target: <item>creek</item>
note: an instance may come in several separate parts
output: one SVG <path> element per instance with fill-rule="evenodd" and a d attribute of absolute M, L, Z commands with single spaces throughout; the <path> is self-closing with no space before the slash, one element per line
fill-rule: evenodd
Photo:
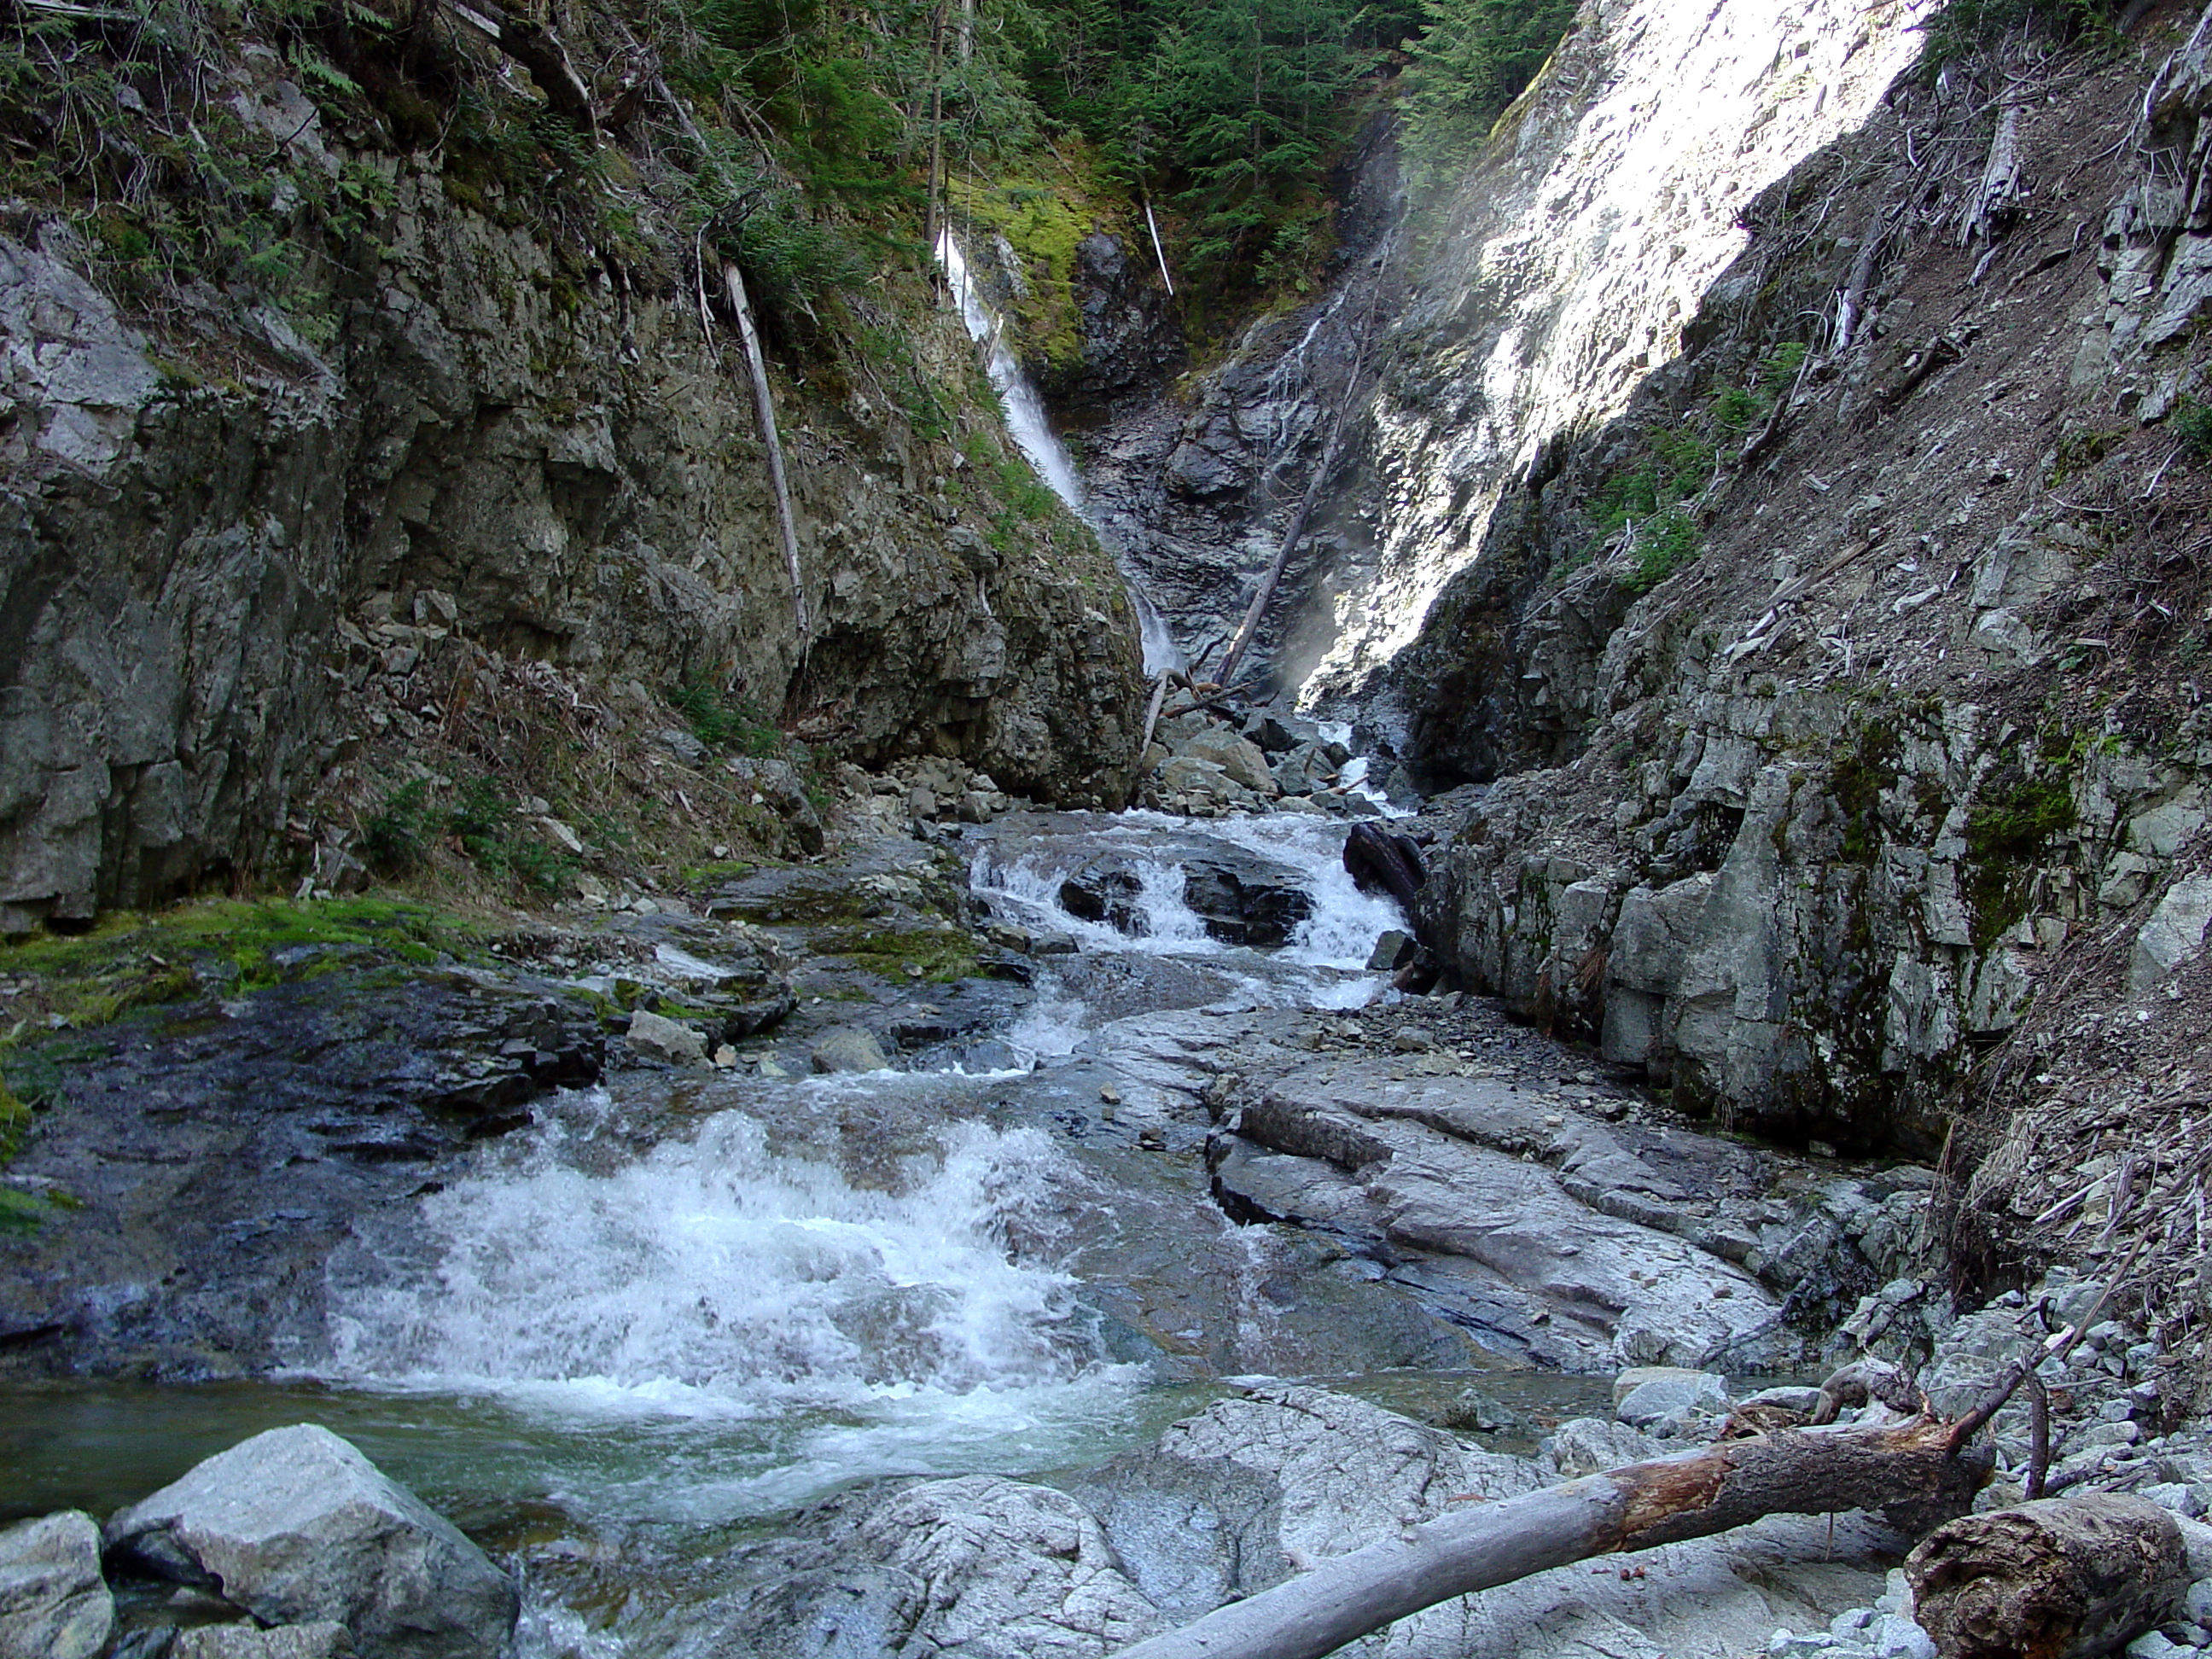
<path fill-rule="evenodd" d="M 1014 816 L 969 834 L 972 886 L 1001 919 L 1073 939 L 993 1022 L 915 1054 L 911 1069 L 793 1079 L 634 1070 L 557 1097 L 533 1132 L 486 1144 L 438 1188 L 333 1255 L 328 1358 L 287 1378 L 185 1387 L 87 1382 L 11 1389 L 0 1422 L 0 1513 L 110 1512 L 246 1434 L 287 1421 L 322 1421 L 488 1542 L 529 1559 L 535 1587 L 526 1653 L 683 1651 L 732 1543 L 774 1533 L 780 1516 L 855 1482 L 890 1475 L 994 1472 L 1042 1479 L 1094 1465 L 1217 1397 L 1227 1376 L 1311 1370 L 1312 1344 L 1285 1334 L 1273 1279 L 1299 1270 L 1279 1231 L 1233 1224 L 1212 1200 L 1191 1100 L 1206 1082 L 1156 1042 L 1163 1020 L 1198 1012 L 1233 1042 L 1249 1019 L 1348 1010 L 1395 994 L 1364 963 L 1395 907 L 1360 892 L 1341 868 L 1341 823 L 1288 815 L 1198 823 L 1140 814 Z M 1279 949 L 1222 944 L 1184 901 L 1182 876 L 1193 860 L 1271 874 L 1308 912 Z M 1602 1407 L 1606 1381 L 1500 1368 L 1484 1385 L 1520 1410 L 1556 1418 Z M 1431 1407 L 1468 1382 L 1467 1367 L 1382 1368 L 1322 1379 L 1399 1408 Z M 1120 899 L 1115 921 L 1084 920 L 1062 904 L 1070 876 L 1103 869 Z"/>

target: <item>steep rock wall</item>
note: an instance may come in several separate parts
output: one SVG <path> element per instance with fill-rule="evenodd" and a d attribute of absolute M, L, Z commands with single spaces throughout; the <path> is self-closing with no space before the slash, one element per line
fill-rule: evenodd
<path fill-rule="evenodd" d="M 770 708 L 783 703 L 801 647 L 733 331 L 709 345 L 690 296 L 634 292 L 605 273 L 580 284 L 558 269 L 523 218 L 456 204 L 434 173 L 386 157 L 394 206 L 377 230 L 383 253 L 328 349 L 312 349 L 274 312 L 243 316 L 210 292 L 169 326 L 233 367 L 212 375 L 136 328 L 82 276 L 65 229 L 19 222 L 0 248 L 5 468 L 0 523 L 0 929 L 157 898 L 211 870 L 262 861 L 299 798 L 331 761 L 343 699 L 370 666 L 405 674 L 414 624 L 459 632 L 496 651 L 663 689 L 694 674 L 732 679 Z M 1125 799 L 1140 704 L 1134 622 L 1114 565 L 1071 520 L 979 514 L 946 434 L 926 441 L 890 397 L 865 383 L 848 389 L 786 384 L 781 396 L 814 630 L 795 707 L 849 757 L 876 763 L 915 751 L 958 755 L 1020 793 L 1085 804 Z M 961 424 L 990 424 L 957 319 L 917 326 L 921 369 L 953 389 Z"/>
<path fill-rule="evenodd" d="M 1901 88 L 1869 127 L 1814 160 L 1758 204 L 1751 247 L 1709 295 L 1686 359 L 1646 384 L 1626 419 L 1559 449 L 1515 493 L 1396 672 L 1419 759 L 1445 777 L 1521 767 L 1471 806 L 1428 902 L 1468 978 L 1729 1117 L 1849 1146 L 1939 1148 L 1957 1107 L 1998 1074 L 2033 1096 L 2057 1086 L 2069 1037 L 2111 1028 L 2125 1052 L 2202 1018 L 2203 830 L 2212 793 L 2212 729 L 2192 665 L 2205 644 L 2202 526 L 2212 484 L 2185 398 L 2203 389 L 2200 143 L 2209 24 L 2159 70 L 2159 36 L 2118 64 L 2047 54 L 1953 66 L 1941 82 Z M 1739 394 L 1808 313 L 1829 319 L 1772 418 L 1726 434 L 1710 484 L 1680 506 L 1698 539 L 1669 574 L 1595 514 L 1607 485 Z M 1835 301 L 1865 270 L 1854 338 L 1839 350 Z M 2009 1193 L 2026 1163 L 2014 1146 L 1995 1190 Z"/>

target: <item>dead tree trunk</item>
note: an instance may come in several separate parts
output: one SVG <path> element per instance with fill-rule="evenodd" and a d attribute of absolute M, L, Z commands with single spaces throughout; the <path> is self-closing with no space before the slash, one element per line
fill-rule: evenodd
<path fill-rule="evenodd" d="M 1983 176 L 1973 198 L 1962 215 L 1958 237 L 1959 246 L 1967 246 L 1978 238 L 1992 240 L 2012 215 L 2021 182 L 2021 155 L 2020 141 L 2019 88 L 2015 83 L 2006 90 Z"/>
<path fill-rule="evenodd" d="M 768 473 L 777 511 L 780 536 L 792 589 L 799 657 L 793 676 L 794 686 L 804 668 L 811 640 L 811 630 L 795 526 L 782 450 L 763 349 L 740 272 L 735 264 L 725 264 L 724 275 L 727 295 L 737 320 L 746 359 L 759 429 L 765 452 Z"/>
<path fill-rule="evenodd" d="M 1471 1509 L 1409 1528 L 1400 1536 L 1333 1559 L 1304 1575 L 1123 1650 L 1121 1659 L 1317 1659 L 1366 1634 L 1436 1603 L 1603 1553 L 1636 1550 L 1720 1532 L 1774 1513 L 1822 1513 L 1905 1503 L 1963 1510 L 1988 1476 L 1989 1457 L 1954 1454 L 1948 1424 L 1927 1419 L 1893 1427 L 1790 1431 L 1717 1443 L 1698 1452 L 1638 1465 Z"/>
<path fill-rule="evenodd" d="M 1915 1595 L 1915 1616 L 1948 1659 L 2081 1659 L 2109 1652 L 2174 1615 L 2191 1583 L 2184 1540 L 2171 1515 L 2145 1499 L 2121 1494 L 2090 1493 L 1960 1517 L 1941 1527 L 1912 1552 L 1905 1566 Z"/>

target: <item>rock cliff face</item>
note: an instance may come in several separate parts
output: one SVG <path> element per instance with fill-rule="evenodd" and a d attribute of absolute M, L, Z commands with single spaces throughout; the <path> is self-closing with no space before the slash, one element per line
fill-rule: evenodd
<path fill-rule="evenodd" d="M 350 298 L 334 346 L 313 348 L 273 311 L 243 318 L 210 291 L 167 325 L 191 349 L 142 333 L 81 274 L 80 252 L 59 226 L 16 223 L 0 247 L 0 337 L 5 337 L 0 552 L 0 929 L 87 918 L 101 906 L 149 901 L 215 869 L 264 862 L 345 729 L 337 711 L 370 669 L 405 674 L 412 627 L 462 634 L 495 652 L 664 689 L 693 675 L 733 681 L 769 708 L 783 704 L 805 646 L 795 707 L 862 763 L 926 751 L 958 756 L 1024 793 L 1071 801 L 1121 799 L 1138 734 L 1135 625 L 1114 564 L 1072 520 L 980 512 L 946 436 L 923 437 L 896 400 L 872 385 L 786 384 L 781 392 L 813 630 L 801 641 L 733 331 L 710 343 L 690 296 L 635 291 L 603 274 L 574 281 L 514 212 L 495 218 L 452 201 L 437 175 L 374 156 L 391 187 L 380 266 Z M 915 323 L 916 371 L 951 391 L 955 422 L 997 444 L 956 319 Z"/>
<path fill-rule="evenodd" d="M 1617 415 L 1650 371 L 1673 357 L 1705 290 L 1746 245 L 1740 217 L 1760 192 L 1820 148 L 1863 125 L 1918 50 L 1924 0 L 1735 0 L 1709 7 L 1658 0 L 1594 3 L 1452 191 L 1407 206 L 1389 124 L 1378 121 L 1334 182 L 1345 256 L 1331 289 L 1307 307 L 1261 318 L 1179 399 L 1127 410 L 1100 436 L 1091 458 L 1092 481 L 1189 647 L 1232 629 L 1321 454 L 1357 363 L 1352 443 L 1262 638 L 1264 657 L 1307 705 L 1372 696 L 1382 665 L 1412 642 L 1448 577 L 1477 556 L 1491 514 L 1562 437 Z"/>
<path fill-rule="evenodd" d="M 2190 391 L 2200 385 L 2207 39 L 2203 27 L 2153 73 L 2176 39 L 2154 35 L 2104 63 L 2044 54 L 1964 62 L 1897 88 L 1875 116 L 1759 200 L 1747 248 L 1706 295 L 1681 358 L 1649 378 L 1623 420 L 1548 450 L 1492 518 L 1474 564 L 1450 585 L 1391 676 L 1414 760 L 1437 782 L 1507 775 L 1470 808 L 1428 902 L 1468 978 L 1722 1113 L 1784 1133 L 1936 1150 L 1961 1098 L 2002 1109 L 2064 1086 L 2068 1042 L 2102 1030 L 2124 1038 L 2104 1059 L 2156 1096 L 2181 1060 L 2159 1033 L 2196 1019 L 2207 905 L 2200 877 L 2212 734 L 2192 665 L 2205 641 L 2200 520 L 2212 487 Z M 1698 476 L 1665 483 L 1685 453 Z"/>

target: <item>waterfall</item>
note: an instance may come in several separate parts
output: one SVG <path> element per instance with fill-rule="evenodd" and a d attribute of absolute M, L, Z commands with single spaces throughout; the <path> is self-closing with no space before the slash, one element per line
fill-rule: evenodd
<path fill-rule="evenodd" d="M 968 331 L 987 351 L 987 373 L 1003 404 L 1010 434 L 1043 483 L 1092 531 L 1116 557 L 1140 623 L 1145 672 L 1150 678 L 1186 666 L 1184 655 L 1175 643 L 1164 619 L 1092 511 L 1074 461 L 1050 424 L 1040 395 L 1007 343 L 1006 325 L 982 298 L 957 242 L 949 228 L 940 234 L 937 252 Z"/>

